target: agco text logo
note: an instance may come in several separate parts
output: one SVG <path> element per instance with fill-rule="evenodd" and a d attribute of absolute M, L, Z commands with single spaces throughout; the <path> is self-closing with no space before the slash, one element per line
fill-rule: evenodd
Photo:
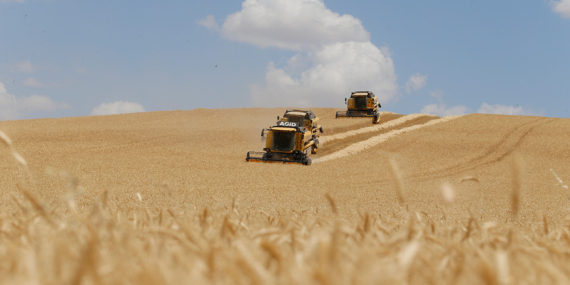
<path fill-rule="evenodd" d="M 297 125 L 297 123 L 293 122 L 279 122 L 278 126 L 292 127 L 296 127 Z"/>

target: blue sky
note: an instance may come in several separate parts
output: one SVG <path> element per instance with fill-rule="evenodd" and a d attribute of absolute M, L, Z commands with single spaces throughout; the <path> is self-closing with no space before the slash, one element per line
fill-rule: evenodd
<path fill-rule="evenodd" d="M 345 107 L 344 99 L 352 91 L 370 89 L 379 96 L 384 110 L 406 114 L 422 112 L 440 115 L 450 115 L 476 112 L 570 117 L 570 0 L 438 1 L 371 1 L 269 0 L 228 1 L 218 0 L 190 1 L 78 1 L 0 0 L 0 120 L 94 115 L 131 112 L 205 108 L 266 107 Z"/>

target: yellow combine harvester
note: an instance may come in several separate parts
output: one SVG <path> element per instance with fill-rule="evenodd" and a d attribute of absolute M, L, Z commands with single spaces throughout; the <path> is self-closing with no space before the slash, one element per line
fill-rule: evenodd
<path fill-rule="evenodd" d="M 259 152 L 251 151 L 247 153 L 246 161 L 251 162 L 269 162 L 298 163 L 311 166 L 312 162 L 309 156 L 317 153 L 319 146 L 318 135 L 317 131 L 323 132 L 322 126 L 318 125 L 318 119 L 312 111 L 298 110 L 287 110 L 284 116 L 278 121 L 274 127 L 262 130 L 262 137 L 267 132 L 266 146 L 263 152 Z"/>
<path fill-rule="evenodd" d="M 373 123 L 375 124 L 379 122 L 379 118 L 380 116 L 378 110 L 381 106 L 373 92 L 369 91 L 357 91 L 351 93 L 351 97 L 347 100 L 345 97 L 345 104 L 347 104 L 347 111 L 340 111 L 336 112 L 336 118 L 350 117 L 373 117 Z"/>

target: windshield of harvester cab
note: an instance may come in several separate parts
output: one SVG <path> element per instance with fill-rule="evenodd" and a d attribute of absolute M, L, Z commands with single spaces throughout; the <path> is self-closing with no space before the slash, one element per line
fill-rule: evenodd
<path fill-rule="evenodd" d="M 287 118 L 289 122 L 294 122 L 298 123 L 299 126 L 304 126 L 304 116 L 298 116 L 288 115 Z"/>
<path fill-rule="evenodd" d="M 355 107 L 358 108 L 366 108 L 367 106 L 367 97 L 365 96 L 356 96 L 352 97 L 355 99 Z"/>
<path fill-rule="evenodd" d="M 290 151 L 294 149 L 295 145 L 295 132 L 275 132 L 274 130 L 273 135 L 272 150 L 277 151 Z"/>

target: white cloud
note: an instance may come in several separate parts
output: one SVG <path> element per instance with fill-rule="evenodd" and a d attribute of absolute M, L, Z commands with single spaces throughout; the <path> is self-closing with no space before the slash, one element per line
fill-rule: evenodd
<path fill-rule="evenodd" d="M 39 81 L 34 78 L 31 78 L 31 77 L 22 81 L 23 84 L 28 86 L 37 87 L 48 87 L 50 86 L 46 84 Z"/>
<path fill-rule="evenodd" d="M 534 110 L 525 109 L 520 106 L 516 107 L 512 106 L 496 104 L 492 105 L 486 104 L 488 103 L 483 103 L 480 107 L 477 112 L 479 113 L 492 114 L 515 115 L 529 115 L 536 116 L 543 115 L 543 112 L 534 111 Z"/>
<path fill-rule="evenodd" d="M 536 116 L 543 115 L 543 112 L 525 109 L 520 106 L 517 107 L 497 104 L 493 105 L 490 105 L 484 102 L 477 111 L 477 113 L 491 114 L 514 115 L 534 115 Z M 447 108 L 446 104 L 441 103 L 439 104 L 431 104 L 424 106 L 420 112 L 421 113 L 436 115 L 441 116 L 462 115 L 470 113 L 470 109 L 462 105 Z"/>
<path fill-rule="evenodd" d="M 442 90 L 441 89 L 437 89 L 431 92 L 430 91 L 430 96 L 438 100 L 438 102 L 443 103 L 443 95 L 444 95 Z"/>
<path fill-rule="evenodd" d="M 216 18 L 212 15 L 208 15 L 205 19 L 201 19 L 196 21 L 197 24 L 211 30 L 217 31 L 219 30 L 219 26 L 215 19 Z"/>
<path fill-rule="evenodd" d="M 45 111 L 52 112 L 58 109 L 68 109 L 72 107 L 69 104 L 56 102 L 52 101 L 49 97 L 40 95 L 32 95 L 28 97 L 17 97 L 14 95 L 8 94 L 4 84 L 0 82 L 0 120 L 20 119 L 30 112 Z"/>
<path fill-rule="evenodd" d="M 459 105 L 448 108 L 443 99 L 444 94 L 441 89 L 436 89 L 430 92 L 431 97 L 435 98 L 440 104 L 430 104 L 426 105 L 421 109 L 420 113 L 435 115 L 440 116 L 447 116 L 464 115 L 471 112 L 469 108 L 463 105 Z"/>
<path fill-rule="evenodd" d="M 447 108 L 446 104 L 442 103 L 440 104 L 431 104 L 424 106 L 420 112 L 420 113 L 441 116 L 447 116 L 464 115 L 470 112 L 469 108 L 463 105 L 454 106 L 449 108 Z"/>
<path fill-rule="evenodd" d="M 75 71 L 79 74 L 84 74 L 88 72 L 88 69 L 84 67 L 80 67 L 82 68 L 79 68 Z"/>
<path fill-rule="evenodd" d="M 426 86 L 427 80 L 427 75 L 422 75 L 419 73 L 417 73 L 411 77 L 406 83 L 405 87 L 406 91 L 409 95 L 412 91 L 416 91 Z"/>
<path fill-rule="evenodd" d="M 16 71 L 21 72 L 31 73 L 35 71 L 37 68 L 32 65 L 30 61 L 25 61 L 21 62 L 18 62 L 12 65 L 11 67 L 15 69 Z"/>
<path fill-rule="evenodd" d="M 398 88 L 395 75 L 393 61 L 386 50 L 382 51 L 370 42 L 346 42 L 326 45 L 316 52 L 307 54 L 307 58 L 313 64 L 307 69 L 302 71 L 299 78 L 295 78 L 285 70 L 294 68 L 298 58 L 291 58 L 287 67 L 277 69 L 271 61 L 268 65 L 264 86 L 255 85 L 251 86 L 251 95 L 253 103 L 258 106 L 297 106 L 302 107 L 317 106 L 338 106 L 351 91 L 362 90 L 372 90 L 379 98 L 380 102 L 385 103 L 394 97 L 397 93 Z"/>
<path fill-rule="evenodd" d="M 369 42 L 370 36 L 362 25 L 360 20 L 350 15 L 341 15 L 326 8 L 322 0 L 245 0 L 242 4 L 242 10 L 232 14 L 226 18 L 222 27 L 222 35 L 231 40 L 249 43 L 263 48 L 268 47 L 275 47 L 298 51 L 318 48 L 323 45 L 332 44 L 340 42 Z"/>
<path fill-rule="evenodd" d="M 563 0 L 559 1 L 551 1 L 550 3 L 553 11 L 559 14 L 564 18 L 570 18 L 570 0 Z"/>
<path fill-rule="evenodd" d="M 103 115 L 122 114 L 126 113 L 145 112 L 144 108 L 141 104 L 134 102 L 117 101 L 110 103 L 103 103 L 97 107 L 93 108 L 90 115 Z"/>
<path fill-rule="evenodd" d="M 47 111 L 52 112 L 58 109 L 68 109 L 72 107 L 68 104 L 64 103 L 53 102 L 49 97 L 40 95 L 32 95 L 28 97 L 22 97 L 18 99 L 20 108 L 29 112 L 40 111 Z"/>
<path fill-rule="evenodd" d="M 395 97 L 398 91 L 393 61 L 387 47 L 379 48 L 370 42 L 370 35 L 363 27 L 360 20 L 350 15 L 341 15 L 328 9 L 321 0 L 245 0 L 242 4 L 242 10 L 232 14 L 226 18 L 222 27 L 222 35 L 231 40 L 244 42 L 261 47 L 275 47 L 300 52 L 288 60 L 284 67 L 279 68 L 272 62 L 268 63 L 264 85 L 251 85 L 251 97 L 254 105 L 267 107 L 272 106 L 338 106 L 351 91 L 362 90 L 369 90 L 378 95 L 381 102 L 385 103 Z"/>

